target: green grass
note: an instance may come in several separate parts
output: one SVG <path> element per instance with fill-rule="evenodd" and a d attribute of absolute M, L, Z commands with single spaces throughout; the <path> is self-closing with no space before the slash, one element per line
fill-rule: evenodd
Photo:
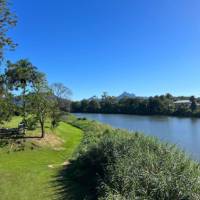
<path fill-rule="evenodd" d="M 58 150 L 51 147 L 46 146 L 38 148 L 32 150 L 27 148 L 26 150 L 14 152 L 5 150 L 6 147 L 0 149 L 0 199 L 5 200 L 44 200 L 59 199 L 59 195 L 57 192 L 58 188 L 56 186 L 56 177 L 63 168 L 60 164 L 67 160 L 71 158 L 74 151 L 77 147 L 81 140 L 83 135 L 81 130 L 61 121 L 59 126 L 54 131 L 50 130 L 48 122 L 46 125 L 47 126 L 46 130 L 49 134 L 49 132 L 55 132 L 56 135 L 63 140 L 62 148 Z M 16 126 L 21 119 L 17 117 L 10 122 L 5 127 L 12 127 Z M 39 129 L 31 133 L 29 134 L 38 134 Z M 49 168 L 48 164 L 49 165 L 54 165 L 54 168 Z"/>
<path fill-rule="evenodd" d="M 4 125 L 3 123 L 3 127 L 8 128 L 17 128 L 19 124 L 22 120 L 22 117 L 13 117 L 10 121 L 5 123 Z"/>
<path fill-rule="evenodd" d="M 4 124 L 3 125 L 4 128 L 17 128 L 19 124 L 22 120 L 22 117 L 16 117 L 18 116 L 14 117 L 8 122 Z M 38 124 L 36 129 L 32 131 L 26 130 L 26 136 L 38 136 L 42 135 L 40 133 L 40 125 Z M 50 120 L 47 120 L 45 124 L 45 128 L 46 132 L 51 133 L 52 131 L 50 127 L 51 127 L 51 125 Z"/>

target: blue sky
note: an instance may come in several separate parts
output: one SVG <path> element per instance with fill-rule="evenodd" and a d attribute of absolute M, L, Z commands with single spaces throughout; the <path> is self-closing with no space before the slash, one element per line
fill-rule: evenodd
<path fill-rule="evenodd" d="M 19 21 L 17 27 L 10 31 L 10 34 L 19 45 L 15 52 L 7 53 L 7 58 L 14 61 L 23 58 L 27 58 L 42 71 L 46 73 L 50 83 L 57 82 L 62 82 L 73 90 L 73 99 L 79 99 L 86 98 L 96 95 L 101 95 L 102 91 L 107 91 L 111 95 L 117 95 L 125 91 L 132 92 L 138 95 L 142 95 L 146 96 L 159 94 L 163 94 L 169 92 L 175 95 L 195 95 L 200 97 L 200 0 L 194 0 L 80 0 L 13 0 L 13 8 L 17 14 Z"/>

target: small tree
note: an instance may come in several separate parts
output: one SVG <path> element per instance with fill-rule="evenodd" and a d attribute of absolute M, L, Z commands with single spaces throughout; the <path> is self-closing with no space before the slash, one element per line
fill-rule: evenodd
<path fill-rule="evenodd" d="M 58 106 L 57 101 L 54 100 L 56 99 L 51 99 L 50 108 L 50 112 L 51 124 L 52 128 L 54 128 L 58 126 L 61 118 L 62 113 L 61 112 Z"/>
<path fill-rule="evenodd" d="M 53 102 L 52 95 L 52 93 L 50 89 L 47 84 L 47 80 L 43 80 L 39 82 L 34 84 L 33 91 L 33 93 L 29 96 L 29 100 L 30 104 L 31 114 L 37 119 L 40 124 L 42 136 L 41 134 L 42 139 L 45 135 L 45 127 L 44 127 L 46 119 L 50 115 Z"/>
<path fill-rule="evenodd" d="M 52 128 L 55 128 L 59 123 L 60 119 L 62 115 L 61 111 L 70 111 L 70 102 L 69 98 L 72 93 L 70 89 L 62 84 L 63 83 L 55 83 L 51 85 L 52 92 L 53 94 L 52 99 L 54 100 L 52 104 L 51 113 L 51 120 Z"/>

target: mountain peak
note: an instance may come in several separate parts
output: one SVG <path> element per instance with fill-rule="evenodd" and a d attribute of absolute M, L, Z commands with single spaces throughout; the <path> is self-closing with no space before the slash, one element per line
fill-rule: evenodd
<path fill-rule="evenodd" d="M 130 98 L 134 98 L 137 96 L 133 93 L 129 93 L 125 91 L 126 92 L 124 92 L 116 98 L 121 99 L 126 97 Z"/>

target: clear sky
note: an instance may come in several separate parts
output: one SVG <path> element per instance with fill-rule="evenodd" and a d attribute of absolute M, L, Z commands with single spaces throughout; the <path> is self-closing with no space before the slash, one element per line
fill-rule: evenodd
<path fill-rule="evenodd" d="M 11 0 L 19 21 L 17 27 L 10 32 L 14 39 L 19 45 L 15 52 L 6 54 L 8 58 L 14 61 L 21 58 L 27 58 L 42 71 L 46 73 L 50 83 L 57 82 L 62 82 L 73 90 L 73 99 L 79 99 L 86 98 L 96 95 L 100 95 L 103 91 L 107 91 L 111 95 L 117 95 L 125 91 L 132 92 L 138 95 L 142 95 L 146 96 L 159 94 L 163 94 L 169 92 L 175 95 L 200 95 L 200 0 L 55 0 Z"/>

